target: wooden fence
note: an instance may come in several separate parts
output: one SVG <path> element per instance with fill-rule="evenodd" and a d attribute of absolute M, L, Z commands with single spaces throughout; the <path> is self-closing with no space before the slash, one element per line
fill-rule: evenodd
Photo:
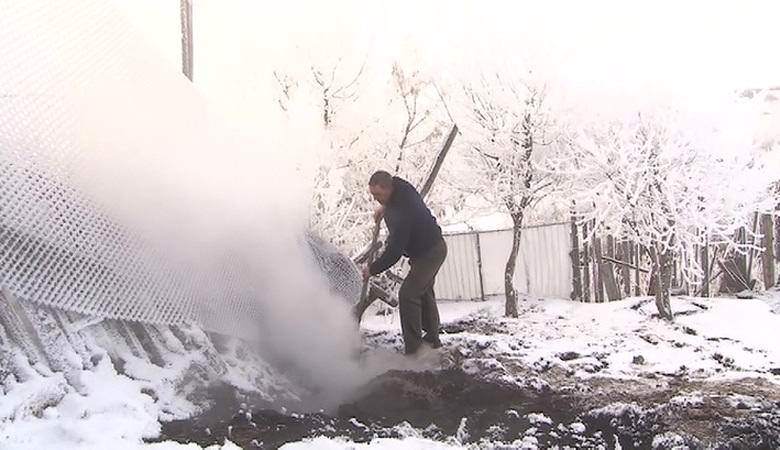
<path fill-rule="evenodd" d="M 777 237 L 780 232 L 780 221 L 768 214 L 755 214 L 753 222 L 753 230 L 749 234 L 746 229 L 739 230 L 735 238 L 741 243 L 749 245 L 753 248 L 745 253 L 727 252 L 724 245 L 701 245 L 687 250 L 688 254 L 681 253 L 674 255 L 672 282 L 672 293 L 707 297 L 719 293 L 731 293 L 735 294 L 760 288 L 767 289 L 773 287 L 777 282 L 775 267 L 780 250 Z M 571 299 L 586 302 L 602 302 L 620 299 L 628 296 L 651 295 L 652 264 L 645 249 L 634 243 L 617 239 L 609 235 L 597 235 L 588 240 L 593 228 L 593 223 L 578 223 L 574 217 L 570 225 L 572 277 L 572 288 Z M 697 279 L 685 281 L 682 273 L 680 261 L 696 257 L 705 274 Z"/>

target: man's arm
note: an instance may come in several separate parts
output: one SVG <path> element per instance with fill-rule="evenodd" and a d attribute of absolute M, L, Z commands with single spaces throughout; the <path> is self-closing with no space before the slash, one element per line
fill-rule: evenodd
<path fill-rule="evenodd" d="M 388 244 L 382 255 L 369 266 L 369 271 L 371 275 L 376 275 L 392 267 L 401 257 L 409 239 L 410 231 L 410 225 L 408 220 L 401 220 L 397 227 L 392 231 L 388 240 Z"/>

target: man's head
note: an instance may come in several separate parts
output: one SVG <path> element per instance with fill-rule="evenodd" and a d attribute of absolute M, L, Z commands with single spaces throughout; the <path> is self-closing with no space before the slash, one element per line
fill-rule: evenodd
<path fill-rule="evenodd" d="M 369 178 L 369 190 L 374 199 L 381 204 L 386 204 L 389 200 L 393 192 L 393 178 L 387 171 L 377 171 Z"/>

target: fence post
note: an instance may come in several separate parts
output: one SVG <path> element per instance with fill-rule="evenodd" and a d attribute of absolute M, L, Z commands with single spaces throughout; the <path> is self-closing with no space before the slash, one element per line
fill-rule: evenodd
<path fill-rule="evenodd" d="M 576 216 L 573 212 L 571 215 L 571 250 L 570 254 L 572 265 L 572 292 L 570 298 L 575 301 L 582 301 L 582 282 L 580 268 L 581 263 L 580 260 L 580 254 L 578 232 L 576 220 Z"/>
<path fill-rule="evenodd" d="M 623 267 L 623 277 L 624 291 L 626 296 L 629 297 L 631 296 L 631 269 L 628 267 Z M 621 245 L 622 249 L 623 258 L 630 263 L 633 261 L 633 248 L 628 241 L 624 241 Z"/>
<path fill-rule="evenodd" d="M 636 258 L 635 261 L 635 265 L 637 268 L 641 267 L 642 253 L 642 247 L 637 243 L 633 248 L 633 252 Z M 635 277 L 634 296 L 641 296 L 640 277 L 640 271 L 636 269 L 635 273 Z"/>
<path fill-rule="evenodd" d="M 602 253 L 601 242 L 600 238 L 594 235 L 592 248 L 593 252 L 593 267 L 594 289 L 594 302 L 604 302 L 604 280 L 601 271 L 602 261 L 601 257 Z M 594 230 L 595 228 L 595 222 L 594 224 Z"/>
<path fill-rule="evenodd" d="M 475 234 L 476 238 L 475 240 L 477 253 L 477 262 L 478 268 L 479 282 L 481 301 L 486 301 L 484 290 L 483 268 L 481 252 L 480 233 L 476 232 Z"/>
<path fill-rule="evenodd" d="M 590 261 L 590 253 L 587 241 L 588 235 L 588 227 L 587 222 L 584 222 L 582 226 L 583 238 L 583 285 L 583 301 L 587 302 L 591 302 L 590 289 L 591 285 L 589 261 Z"/>
<path fill-rule="evenodd" d="M 615 274 L 614 265 L 610 262 L 606 262 L 602 259 L 599 264 L 600 268 L 600 277 L 606 289 L 607 300 L 612 301 L 622 299 L 619 286 L 615 278 Z M 607 256 L 613 259 L 615 255 L 614 240 L 613 235 L 607 235 Z"/>
<path fill-rule="evenodd" d="M 702 249 L 702 253 L 701 258 L 702 260 L 701 265 L 703 268 L 704 273 L 701 291 L 703 297 L 710 297 L 710 286 L 711 266 L 709 252 L 709 237 L 707 234 L 705 237 L 705 242 Z"/>
<path fill-rule="evenodd" d="M 761 220 L 761 232 L 763 235 L 763 244 L 764 250 L 762 254 L 762 261 L 764 288 L 769 289 L 775 285 L 775 266 L 774 243 L 774 235 L 773 216 L 770 214 L 763 214 Z"/>
<path fill-rule="evenodd" d="M 780 216 L 773 216 L 773 221 L 774 251 L 775 263 L 780 262 Z M 780 209 L 780 204 L 776 209 Z M 777 278 L 774 283 L 777 284 Z"/>

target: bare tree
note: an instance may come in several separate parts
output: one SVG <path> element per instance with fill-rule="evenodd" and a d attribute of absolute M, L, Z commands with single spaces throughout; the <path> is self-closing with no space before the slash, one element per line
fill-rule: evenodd
<path fill-rule="evenodd" d="M 529 208 L 537 204 L 550 190 L 554 183 L 553 173 L 540 169 L 538 159 L 553 146 L 547 141 L 552 135 L 553 124 L 547 111 L 545 88 L 536 86 L 516 80 L 510 80 L 495 74 L 489 77 L 483 77 L 479 83 L 464 86 L 466 108 L 470 126 L 469 140 L 476 155 L 475 166 L 479 173 L 478 179 L 484 195 L 494 204 L 503 208 L 511 217 L 513 225 L 513 236 L 511 250 L 505 266 L 504 281 L 506 296 L 505 314 L 510 317 L 518 317 L 517 293 L 513 282 L 522 233 L 524 219 Z"/>
<path fill-rule="evenodd" d="M 434 124 L 429 124 L 432 115 L 430 102 L 426 102 L 421 98 L 423 91 L 433 87 L 431 82 L 421 77 L 419 71 L 416 70 L 410 73 L 405 72 L 397 62 L 393 65 L 392 72 L 396 92 L 403 105 L 406 117 L 398 147 L 398 154 L 394 172 L 399 173 L 406 151 L 425 143 L 431 143 L 433 139 L 441 134 L 440 128 Z M 416 133 L 419 130 L 423 133 Z"/>
<path fill-rule="evenodd" d="M 390 96 L 361 98 L 361 77 L 364 72 L 363 65 L 354 73 L 334 67 L 327 71 L 311 68 L 311 93 L 320 110 L 321 123 L 328 148 L 317 149 L 321 161 L 316 171 L 312 205 L 311 226 L 323 236 L 347 252 L 355 253 L 369 240 L 371 229 L 370 213 L 373 207 L 366 192 L 366 181 L 372 172 L 384 166 L 415 183 L 422 182 L 426 175 L 425 170 L 436 156 L 434 151 L 446 125 L 437 115 L 442 103 L 433 93 L 433 84 L 417 70 L 406 70 L 396 63 L 391 70 L 390 85 L 381 86 Z M 276 73 L 282 104 L 290 95 L 287 90 L 301 89 L 290 78 Z"/>
<path fill-rule="evenodd" d="M 339 58 L 332 67 L 326 70 L 311 65 L 311 72 L 314 82 L 319 89 L 321 95 L 323 124 L 326 129 L 331 126 L 339 104 L 347 102 L 354 102 L 358 97 L 360 82 L 365 66 L 365 59 L 354 74 L 349 74 L 344 77 L 340 75 L 340 70 L 343 59 Z"/>
<path fill-rule="evenodd" d="M 286 112 L 288 111 L 290 99 L 293 93 L 298 84 L 296 80 L 288 74 L 274 69 L 273 74 L 274 80 L 276 81 L 279 91 L 277 102 L 282 110 Z"/>
<path fill-rule="evenodd" d="M 660 315 L 667 320 L 673 320 L 670 297 L 673 260 L 678 255 L 686 255 L 679 260 L 685 282 L 692 282 L 706 272 L 696 254 L 685 250 L 711 243 L 721 243 L 737 251 L 746 251 L 746 246 L 731 240 L 735 230 L 748 226 L 756 210 L 772 208 L 770 182 L 775 178 L 768 175 L 756 158 L 756 149 L 750 132 L 741 132 L 739 121 L 717 117 L 715 121 L 703 120 L 701 116 L 692 121 L 673 109 L 655 111 L 589 127 L 571 139 L 568 175 L 572 181 L 571 198 L 577 199 L 577 205 L 593 205 L 580 211 L 584 220 L 595 223 L 592 234 L 605 230 L 638 244 L 645 249 L 652 263 L 656 304 Z M 722 186 L 723 179 L 729 179 L 729 187 Z"/>

